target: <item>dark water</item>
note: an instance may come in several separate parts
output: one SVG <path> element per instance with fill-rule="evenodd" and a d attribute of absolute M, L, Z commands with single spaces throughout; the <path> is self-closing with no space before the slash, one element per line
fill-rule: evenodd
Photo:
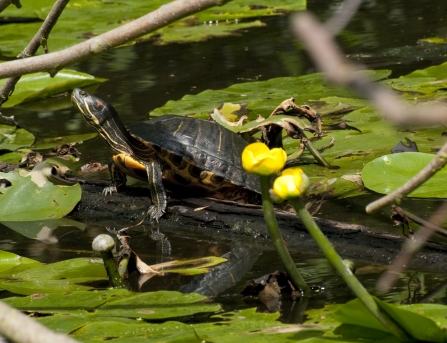
<path fill-rule="evenodd" d="M 300 45 L 290 33 L 288 15 L 263 19 L 265 27 L 246 30 L 237 36 L 211 39 L 205 42 L 156 46 L 149 42 L 117 49 L 72 66 L 75 70 L 110 79 L 96 91 L 97 95 L 113 103 L 126 123 L 147 119 L 149 112 L 171 100 L 179 99 L 187 94 L 196 94 L 207 89 L 221 89 L 236 83 L 286 76 L 297 76 L 316 71 Z M 447 31 L 445 19 L 447 12 L 447 2 L 426 0 L 408 2 L 404 0 L 384 1 L 367 0 L 337 40 L 350 58 L 371 68 L 390 68 L 396 76 L 446 61 L 445 52 L 418 47 L 418 39 L 439 35 L 444 36 Z M 59 239 L 57 244 L 49 245 L 26 238 L 4 229 L 0 238 L 0 248 L 46 262 L 51 262 L 77 256 L 90 256 L 91 239 L 106 230 L 100 225 L 90 226 L 83 232 L 59 229 L 55 233 Z M 23 126 L 37 134 L 38 139 L 50 137 L 92 132 L 72 107 L 57 111 L 45 110 L 37 111 L 17 108 L 3 111 L 4 115 L 14 115 Z M 325 286 L 325 292 L 311 300 L 309 306 L 316 307 L 328 302 L 344 302 L 353 296 L 325 261 L 301 251 L 294 253 L 295 260 L 300 262 L 310 283 Z M 232 287 L 219 293 L 217 300 L 227 308 L 240 308 L 253 305 L 242 302 L 238 294 L 248 280 L 281 268 L 280 264 L 273 252 L 264 250 L 265 242 L 259 245 L 256 241 L 246 244 L 254 251 L 248 260 L 242 280 Z M 221 255 L 234 250 L 234 244 L 196 233 L 184 234 L 178 226 L 161 229 L 171 238 L 172 258 L 186 258 L 203 256 L 207 254 Z M 387 214 L 379 214 L 367 219 L 363 213 L 364 205 L 370 200 L 365 198 L 325 203 L 319 212 L 321 216 L 336 220 L 352 221 L 392 230 Z M 79 145 L 83 162 L 96 161 L 107 163 L 110 157 L 110 150 L 99 138 Z M 141 256 L 156 262 L 155 243 L 149 238 L 150 230 L 146 229 L 132 237 Z M 145 286 L 144 290 L 165 289 L 180 289 L 200 280 L 184 277 L 172 276 Z M 329 17 L 340 1 L 308 1 L 308 8 L 323 20 Z M 408 296 L 407 283 L 413 271 L 402 276 L 399 285 L 386 299 L 400 301 Z M 417 277 L 423 281 L 423 294 L 443 279 L 436 274 L 420 272 Z M 361 275 L 362 282 L 373 290 L 377 273 Z M 445 294 L 441 292 L 436 301 L 446 303 Z M 415 209 L 421 206 L 414 202 Z"/>

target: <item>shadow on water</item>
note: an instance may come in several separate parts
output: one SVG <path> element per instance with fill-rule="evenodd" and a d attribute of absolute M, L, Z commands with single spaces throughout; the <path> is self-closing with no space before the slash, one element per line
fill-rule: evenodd
<path fill-rule="evenodd" d="M 221 89 L 236 83 L 285 76 L 295 76 L 316 72 L 300 46 L 291 35 L 287 15 L 264 19 L 266 26 L 247 30 L 236 36 L 209 40 L 205 42 L 156 46 L 149 42 L 117 49 L 77 64 L 73 68 L 109 80 L 98 89 L 96 94 L 112 102 L 126 123 L 147 119 L 149 112 L 171 100 L 176 100 L 187 94 L 196 94 L 207 89 Z M 395 76 L 445 61 L 447 53 L 418 46 L 417 39 L 446 33 L 447 28 L 439 25 L 447 10 L 447 3 L 421 0 L 409 6 L 405 0 L 380 2 L 366 1 L 358 14 L 337 39 L 350 58 L 372 68 L 391 68 Z M 153 279 L 142 286 L 138 285 L 138 280 L 132 280 L 134 287 L 144 291 L 164 289 L 200 292 L 212 296 L 228 310 L 253 306 L 253 301 L 245 301 L 239 293 L 250 280 L 282 268 L 267 239 L 238 236 L 234 238 L 210 236 L 201 232 L 201 228 L 185 228 L 185 224 L 169 222 L 160 230 L 169 237 L 172 247 L 171 259 L 191 258 L 211 255 L 228 257 L 231 263 L 211 274 L 195 277 L 189 277 L 173 274 Z M 48 263 L 80 256 L 92 256 L 91 241 L 96 235 L 107 232 L 100 220 L 86 223 L 85 231 L 68 227 L 57 228 L 53 233 L 55 240 L 50 244 L 28 238 L 7 228 L 2 229 L 0 248 Z M 320 307 L 327 303 L 341 303 L 354 297 L 318 251 L 293 250 L 293 256 L 302 269 L 309 283 L 325 287 L 321 293 L 309 299 L 307 308 Z M 49 137 L 91 132 L 75 109 L 69 108 L 57 111 L 14 108 L 2 111 L 4 115 L 14 115 L 21 125 L 37 133 L 38 139 Z M 317 215 L 329 219 L 358 223 L 385 230 L 399 230 L 391 227 L 387 213 L 378 213 L 371 217 L 364 217 L 364 206 L 374 195 L 368 197 L 325 202 Z M 437 274 L 422 270 L 405 272 L 401 277 L 398 285 L 385 299 L 398 303 L 410 297 L 421 297 L 445 278 Z M 157 262 L 156 243 L 150 237 L 150 228 L 132 231 L 132 247 L 149 264 Z M 96 161 L 107 163 L 110 157 L 110 149 L 98 138 L 78 146 L 83 162 Z M 368 269 L 370 262 L 359 259 L 356 264 L 365 270 L 358 277 L 372 291 L 377 276 L 384 268 L 380 265 Z M 309 0 L 307 7 L 323 20 L 330 15 L 340 1 Z M 283 321 L 294 322 L 300 319 L 299 304 L 283 299 Z M 433 202 L 408 201 L 423 218 L 433 209 Z M 409 290 L 409 281 L 415 273 L 423 286 L 415 296 Z M 445 291 L 436 296 L 435 301 L 446 303 Z M 221 101 L 217 98 L 215 103 L 210 103 L 210 110 Z"/>

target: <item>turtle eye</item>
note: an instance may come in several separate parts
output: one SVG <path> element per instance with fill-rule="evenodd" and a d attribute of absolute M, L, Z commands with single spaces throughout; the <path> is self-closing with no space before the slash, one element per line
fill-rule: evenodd
<path fill-rule="evenodd" d="M 83 90 L 80 90 L 79 95 L 82 97 L 86 97 L 87 96 L 87 92 Z"/>

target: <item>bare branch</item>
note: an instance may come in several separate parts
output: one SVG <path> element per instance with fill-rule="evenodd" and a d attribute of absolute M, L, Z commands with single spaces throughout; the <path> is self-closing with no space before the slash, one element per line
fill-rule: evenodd
<path fill-rule="evenodd" d="M 69 48 L 56 52 L 40 56 L 33 57 L 22 60 L 11 61 L 0 64 L 0 78 L 12 77 L 39 71 L 47 71 L 53 74 L 64 67 L 96 54 L 104 52 L 156 30 L 169 24 L 177 20 L 211 7 L 218 5 L 222 5 L 231 0 L 177 0 L 168 4 L 162 6 L 158 9 L 144 16 L 110 31 Z"/>
<path fill-rule="evenodd" d="M 1 335 L 6 337 L 12 341 L 20 343 L 21 342 L 45 343 L 49 342 L 68 343 L 76 343 L 78 342 L 64 334 L 55 333 L 33 319 L 8 305 L 0 301 L 0 331 Z"/>
<path fill-rule="evenodd" d="M 397 201 L 401 199 L 410 193 L 425 182 L 444 166 L 447 162 L 447 142 L 438 152 L 430 163 L 426 166 L 416 175 L 402 186 L 397 189 L 391 193 L 371 203 L 366 206 L 366 212 L 370 213 L 382 207 Z"/>
<path fill-rule="evenodd" d="M 33 56 L 37 51 L 40 46 L 44 43 L 44 49 L 47 53 L 46 42 L 48 37 L 52 29 L 56 23 L 59 17 L 65 8 L 69 0 L 57 0 L 44 22 L 39 30 L 25 49 L 19 54 L 18 58 L 23 58 Z M 20 79 L 20 75 L 15 77 L 9 78 L 1 88 L 0 91 L 0 106 L 9 99 L 9 97 L 13 92 L 17 83 Z M 1 116 L 0 119 L 5 119 L 5 117 Z"/>
<path fill-rule="evenodd" d="M 407 239 L 403 246 L 403 250 L 395 259 L 390 267 L 380 278 L 377 283 L 376 288 L 381 295 L 386 292 L 392 287 L 399 275 L 408 264 L 414 254 L 422 248 L 425 243 L 431 236 L 435 232 L 434 227 L 442 225 L 446 218 L 447 214 L 447 202 L 444 202 L 430 218 L 428 222 L 430 224 L 422 227 L 417 231 L 412 239 Z"/>
<path fill-rule="evenodd" d="M 0 0 L 0 13 L 10 5 L 13 4 L 18 8 L 21 8 L 22 6 L 20 2 L 20 0 Z"/>
<path fill-rule="evenodd" d="M 329 80 L 334 83 L 351 87 L 370 100 L 386 119 L 396 124 L 444 124 L 447 120 L 447 106 L 436 105 L 419 107 L 411 107 L 397 96 L 391 92 L 371 82 L 366 77 L 354 72 L 360 68 L 352 63 L 344 57 L 341 51 L 332 38 L 331 34 L 324 28 L 312 14 L 305 12 L 300 12 L 294 16 L 292 24 L 295 35 L 301 39 L 306 46 L 308 52 L 319 69 L 324 72 Z"/>
<path fill-rule="evenodd" d="M 324 25 L 327 31 L 331 33 L 334 36 L 342 30 L 350 21 L 357 11 L 363 0 L 344 0 L 341 4 L 337 10 L 332 16 L 332 17 L 327 20 Z"/>

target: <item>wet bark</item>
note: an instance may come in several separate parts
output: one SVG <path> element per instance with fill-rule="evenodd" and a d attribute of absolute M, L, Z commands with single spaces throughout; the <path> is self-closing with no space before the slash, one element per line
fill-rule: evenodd
<path fill-rule="evenodd" d="M 184 235 L 202 233 L 210 235 L 215 239 L 252 242 L 266 249 L 273 249 L 268 238 L 267 228 L 263 218 L 262 207 L 254 205 L 246 206 L 204 198 L 181 198 L 170 194 L 166 214 L 160 219 L 160 228 L 172 222 L 181 223 L 176 229 L 176 233 Z M 406 237 L 360 225 L 317 218 L 316 221 L 340 255 L 344 258 L 360 259 L 372 263 L 388 264 L 392 258 L 399 252 Z M 106 226 L 117 226 L 126 227 L 141 220 L 150 205 L 149 191 L 144 188 L 128 187 L 121 192 L 112 196 L 104 196 L 101 192 L 103 187 L 88 185 L 83 185 L 83 198 L 71 215 L 71 218 Z M 295 215 L 278 209 L 277 218 L 287 244 L 291 252 L 307 250 L 310 256 L 320 256 L 321 254 L 302 223 Z M 442 243 L 430 241 L 411 263 L 411 267 L 436 270 L 447 268 L 447 245 Z"/>

